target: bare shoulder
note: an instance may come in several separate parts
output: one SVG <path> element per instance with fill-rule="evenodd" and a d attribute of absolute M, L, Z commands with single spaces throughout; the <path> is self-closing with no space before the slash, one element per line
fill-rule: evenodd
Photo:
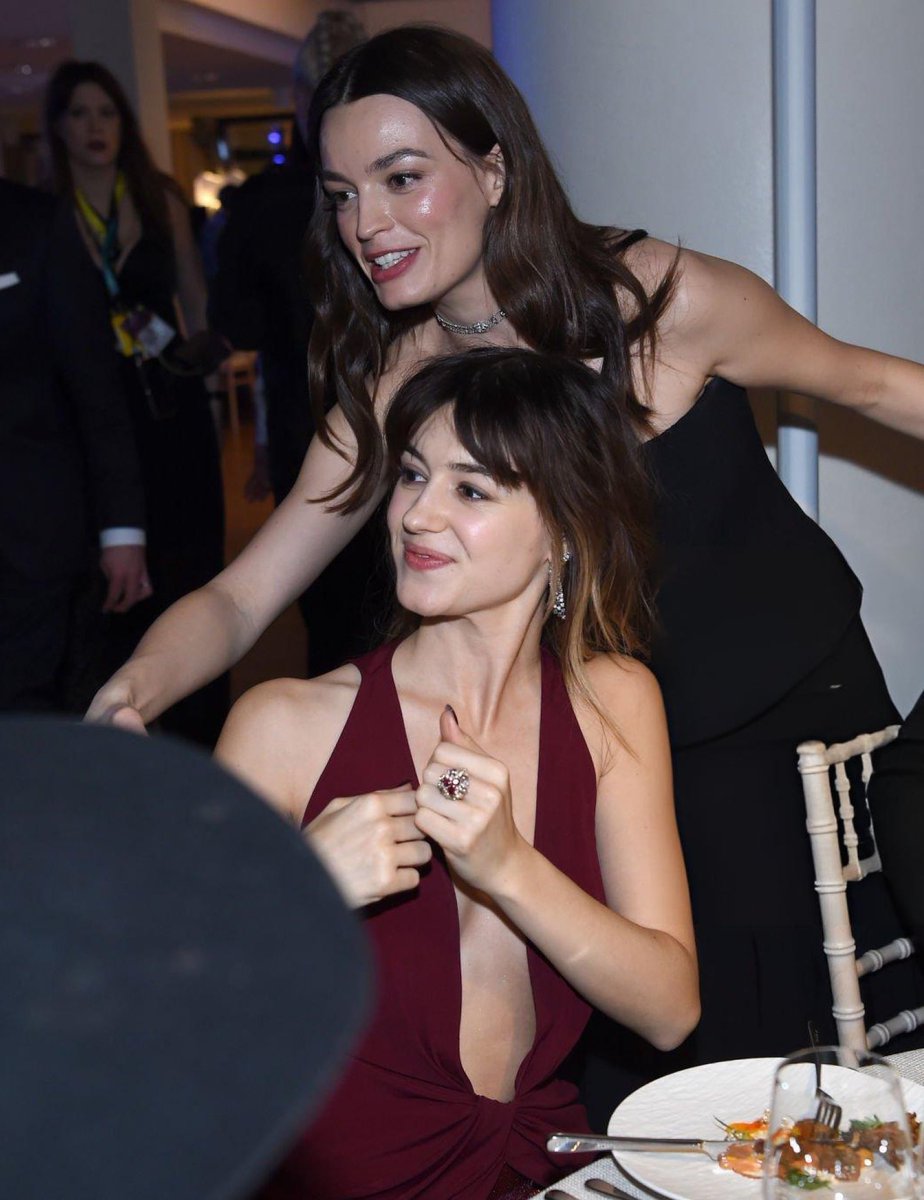
<path fill-rule="evenodd" d="M 610 770 L 615 762 L 648 754 L 654 746 L 666 745 L 666 724 L 660 687 L 652 671 L 638 660 L 616 654 L 596 654 L 586 665 L 587 677 L 596 699 L 608 718 L 606 723 L 592 706 L 584 702 L 575 707 L 578 720 L 601 775 Z"/>
<path fill-rule="evenodd" d="M 691 320 L 701 315 L 704 302 L 715 287 L 721 286 L 726 272 L 722 268 L 741 269 L 714 257 L 654 238 L 646 238 L 629 247 L 623 255 L 626 266 L 632 271 L 649 295 L 655 291 L 673 270 L 673 284 L 667 308 L 659 324 L 659 336 L 661 340 L 683 332 Z"/>
<path fill-rule="evenodd" d="M 659 685 L 652 671 L 644 664 L 636 659 L 622 655 L 600 653 L 593 656 L 586 665 L 588 678 L 600 701 L 617 722 L 621 719 L 628 719 L 653 707 L 659 713 L 663 711 L 663 704 Z"/>
<path fill-rule="evenodd" d="M 752 272 L 737 264 L 696 250 L 648 237 L 626 248 L 622 259 L 650 295 L 674 269 L 674 284 L 668 314 L 673 323 L 701 313 L 704 303 L 716 294 L 724 294 L 730 289 L 745 296 L 748 288 L 767 288 L 766 284 Z"/>
<path fill-rule="evenodd" d="M 628 247 L 622 254 L 624 264 L 650 297 L 671 276 L 671 287 L 666 304 L 658 320 L 657 336 L 658 340 L 656 378 L 649 378 L 649 402 L 654 410 L 665 418 L 664 424 L 670 424 L 690 406 L 701 388 L 704 374 L 696 358 L 695 334 L 689 327 L 690 318 L 697 306 L 695 301 L 697 257 L 695 253 L 659 239 L 647 237 Z M 625 315 L 631 317 L 637 311 L 637 301 L 628 290 L 617 285 L 617 299 Z"/>
<path fill-rule="evenodd" d="M 625 250 L 625 261 L 649 294 L 663 281 L 669 271 L 674 271 L 669 300 L 658 321 L 656 358 L 648 367 L 648 375 L 642 372 L 658 431 L 672 424 L 691 408 L 706 382 L 714 375 L 723 375 L 738 383 L 759 382 L 758 378 L 750 379 L 737 363 L 744 347 L 744 358 L 783 306 L 765 280 L 742 266 L 704 253 L 648 238 Z"/>
<path fill-rule="evenodd" d="M 359 682 L 359 671 L 353 666 L 348 664 L 323 676 L 307 680 L 288 678 L 277 679 L 257 685 L 242 695 L 232 708 L 229 720 L 233 717 L 236 723 L 242 723 L 275 740 L 286 736 L 309 720 L 315 730 L 319 722 L 336 724 L 338 713 L 342 710 L 347 713 L 355 697 Z"/>
<path fill-rule="evenodd" d="M 275 806 L 294 819 L 300 819 L 306 803 L 346 723 L 360 684 L 358 668 L 348 664 L 326 675 L 311 680 L 277 679 L 249 689 L 232 707 L 215 751 L 216 758 L 243 778 Z"/>
<path fill-rule="evenodd" d="M 677 260 L 679 254 L 685 253 L 675 245 L 654 237 L 646 237 L 626 248 L 622 253 L 623 262 L 639 280 L 647 293 L 651 294 L 662 283 Z"/>

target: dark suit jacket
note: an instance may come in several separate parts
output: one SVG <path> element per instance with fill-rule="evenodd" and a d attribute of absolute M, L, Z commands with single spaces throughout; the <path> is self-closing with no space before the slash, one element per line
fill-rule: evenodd
<path fill-rule="evenodd" d="M 267 423 L 272 483 L 277 502 L 289 491 L 299 472 L 314 430 L 307 389 L 307 353 L 312 317 L 302 266 L 304 238 L 314 203 L 315 175 L 295 146 L 291 161 L 251 177 L 236 190 L 228 206 L 228 217 L 217 243 L 217 273 L 210 286 L 209 309 L 210 325 L 223 334 L 237 350 L 260 350 L 267 406 Z"/>
<path fill-rule="evenodd" d="M 120 380 L 105 300 L 98 274 L 81 240 L 70 207 L 42 193 L 0 179 L 0 557 L 9 569 L 28 580 L 48 580 L 72 573 L 82 564 L 91 530 L 115 526 L 144 526 L 143 494 L 133 432 Z"/>

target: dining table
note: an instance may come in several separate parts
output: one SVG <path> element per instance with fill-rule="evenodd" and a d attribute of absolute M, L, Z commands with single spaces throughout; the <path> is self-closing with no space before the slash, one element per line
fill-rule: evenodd
<path fill-rule="evenodd" d="M 609 1153 L 534 1194 L 535 1198 L 546 1197 L 549 1192 L 556 1188 L 569 1193 L 577 1200 L 588 1200 L 592 1197 L 599 1199 L 600 1193 L 587 1188 L 583 1181 L 590 1179 L 602 1179 L 613 1184 L 632 1200 L 656 1200 L 659 1194 L 641 1185 L 624 1172 Z M 924 1087 L 924 1050 L 915 1050 L 885 1056 L 900 1076 Z"/>

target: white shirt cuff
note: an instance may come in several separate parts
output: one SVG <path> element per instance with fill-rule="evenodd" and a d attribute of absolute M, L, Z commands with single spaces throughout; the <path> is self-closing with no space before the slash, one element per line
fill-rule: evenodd
<path fill-rule="evenodd" d="M 119 546 L 126 546 L 130 545 L 143 546 L 147 543 L 145 532 L 142 528 L 130 527 L 110 527 L 100 531 L 100 548 L 104 549 Z"/>

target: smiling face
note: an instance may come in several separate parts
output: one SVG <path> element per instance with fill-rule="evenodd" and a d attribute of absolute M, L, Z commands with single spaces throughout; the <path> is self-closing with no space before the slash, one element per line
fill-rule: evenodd
<path fill-rule="evenodd" d="M 401 472 L 389 503 L 388 526 L 396 571 L 398 600 L 404 608 L 425 618 L 466 616 L 514 609 L 530 617 L 543 607 L 548 581 L 550 538 L 533 497 L 526 487 L 506 488 L 480 467 L 457 439 L 448 406 L 435 413 L 420 428 L 401 458 Z"/>
<path fill-rule="evenodd" d="M 68 106 L 58 121 L 57 130 L 73 163 L 86 167 L 107 167 L 117 161 L 121 143 L 121 120 L 117 106 L 104 89 L 94 82 L 87 81 L 77 85 L 72 92 Z"/>
<path fill-rule="evenodd" d="M 335 207 L 340 237 L 386 309 L 396 310 L 429 302 L 445 313 L 486 315 L 496 307 L 488 294 L 482 266 L 483 231 L 489 211 L 499 201 L 504 185 L 498 156 L 474 163 L 456 146 L 449 148 L 430 119 L 414 105 L 391 95 L 374 95 L 329 109 L 321 124 L 322 180 L 329 202 Z"/>

